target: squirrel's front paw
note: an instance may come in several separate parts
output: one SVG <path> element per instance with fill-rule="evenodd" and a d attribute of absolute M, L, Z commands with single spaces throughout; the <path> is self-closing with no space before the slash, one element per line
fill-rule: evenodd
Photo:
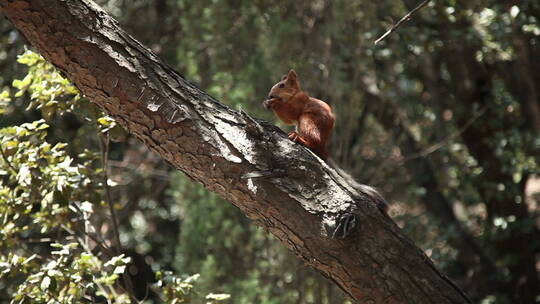
<path fill-rule="evenodd" d="M 293 131 L 292 133 L 291 131 L 288 135 L 288 138 L 293 141 L 296 142 L 297 142 L 299 137 L 298 133 Z"/>
<path fill-rule="evenodd" d="M 262 102 L 264 108 L 267 109 L 271 108 L 273 105 L 275 101 L 275 98 L 270 98 L 272 99 L 267 99 L 263 101 L 263 104 Z"/>

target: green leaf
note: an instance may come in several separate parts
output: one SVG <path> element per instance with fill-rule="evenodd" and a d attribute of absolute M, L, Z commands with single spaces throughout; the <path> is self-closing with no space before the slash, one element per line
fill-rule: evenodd
<path fill-rule="evenodd" d="M 0 101 L 9 101 L 11 100 L 10 95 L 8 90 L 5 90 L 0 93 Z"/>
<path fill-rule="evenodd" d="M 12 82 L 12 86 L 16 88 L 20 88 L 22 85 L 22 81 L 17 79 Z"/>
<path fill-rule="evenodd" d="M 51 282 L 51 278 L 47 276 L 45 276 L 42 280 L 40 285 L 40 289 L 44 291 L 48 290 L 48 289 L 50 286 Z"/>
<path fill-rule="evenodd" d="M 124 273 L 126 266 L 124 265 L 120 266 L 115 267 L 115 268 L 113 273 L 118 274 L 120 274 Z"/>
<path fill-rule="evenodd" d="M 27 165 L 23 165 L 19 170 L 18 175 L 18 181 L 20 184 L 29 185 L 30 185 L 31 179 L 31 173 L 30 169 Z"/>
<path fill-rule="evenodd" d="M 110 126 L 114 121 L 113 119 L 108 116 L 104 116 L 97 119 L 98 123 L 102 125 L 103 126 Z"/>
<path fill-rule="evenodd" d="M 93 213 L 93 204 L 87 201 L 85 201 L 81 203 L 80 209 L 88 213 Z"/>
<path fill-rule="evenodd" d="M 211 293 L 206 296 L 206 299 L 211 300 L 220 301 L 225 300 L 230 298 L 230 294 L 215 294 Z"/>
<path fill-rule="evenodd" d="M 54 200 L 54 191 L 50 191 L 52 192 L 47 193 L 43 198 L 41 202 L 41 205 L 42 209 L 46 209 L 48 205 L 52 204 L 52 203 Z"/>

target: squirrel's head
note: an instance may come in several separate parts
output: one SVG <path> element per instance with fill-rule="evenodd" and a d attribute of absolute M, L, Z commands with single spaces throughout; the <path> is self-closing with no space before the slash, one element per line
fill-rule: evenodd
<path fill-rule="evenodd" d="M 268 99 L 272 99 L 276 98 L 285 101 L 289 100 L 293 96 L 300 90 L 300 84 L 297 75 L 295 71 L 291 69 L 288 74 L 283 76 L 281 80 L 272 87 L 268 95 Z"/>

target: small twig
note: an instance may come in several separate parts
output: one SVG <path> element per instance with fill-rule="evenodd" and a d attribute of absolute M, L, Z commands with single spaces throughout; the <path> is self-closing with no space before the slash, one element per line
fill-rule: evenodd
<path fill-rule="evenodd" d="M 93 254 L 89 247 L 88 243 L 84 243 L 85 240 L 81 240 L 81 238 L 77 238 L 79 243 L 88 254 L 93 255 Z M 106 290 L 101 283 L 97 282 L 94 282 L 106 298 L 109 298 L 105 295 L 107 295 L 107 291 Z M 107 302 L 107 303 L 111 303 L 108 299 Z"/>
<path fill-rule="evenodd" d="M 141 165 L 136 166 L 125 162 L 125 161 L 120 162 L 120 161 L 109 160 L 108 162 L 109 166 L 114 167 L 120 168 L 127 169 L 139 172 L 147 173 L 156 177 L 158 177 L 163 180 L 170 180 L 170 176 L 168 171 L 164 170 L 154 169 L 140 169 Z"/>
<path fill-rule="evenodd" d="M 77 237 L 77 239 L 79 243 L 82 247 L 88 254 L 93 255 L 93 254 L 90 248 L 89 243 L 87 238 L 82 239 L 81 237 Z M 98 282 L 95 282 L 96 284 L 103 294 L 107 299 L 107 303 L 111 303 L 107 296 L 107 292 L 103 286 L 103 285 Z M 77 232 L 80 232 L 75 225 L 74 228 Z M 96 243 L 101 246 L 100 241 L 99 243 L 96 239 L 95 241 Z M 110 252 L 109 250 L 111 256 L 115 256 L 114 255 L 111 250 Z M 79 209 L 79 210 L 82 214 L 83 211 Z M 82 233 L 86 234 L 86 230 Z"/>
<path fill-rule="evenodd" d="M 45 292 L 58 303 L 62 303 L 56 296 L 55 294 L 49 291 Z M 22 301 L 20 302 L 18 303 L 20 303 L 24 302 Z"/>
<path fill-rule="evenodd" d="M 421 151 L 414 153 L 402 158 L 399 162 L 399 164 L 402 164 L 416 158 L 425 157 L 432 153 L 433 153 L 441 148 L 446 145 L 452 140 L 457 137 L 464 133 L 472 124 L 486 112 L 487 107 L 483 107 L 478 113 L 467 121 L 460 129 L 444 138 L 439 142 L 427 147 Z"/>
<path fill-rule="evenodd" d="M 0 152 L 4 161 L 13 172 L 16 176 L 18 172 L 17 171 L 8 159 L 4 152 L 4 151 L 0 146 Z"/>
<path fill-rule="evenodd" d="M 119 228 L 115 209 L 113 204 L 109 186 L 108 185 L 108 173 L 107 166 L 109 154 L 109 139 L 108 134 L 100 136 L 100 140 L 101 138 L 102 165 L 104 180 L 105 197 L 110 211 L 113 224 L 113 232 L 115 240 L 116 254 L 120 254 L 122 250 L 121 245 L 119 234 Z"/>
<path fill-rule="evenodd" d="M 411 19 L 411 17 L 430 2 L 430 0 L 424 0 L 424 1 L 417 6 L 417 7 L 412 10 L 391 27 L 390 29 L 374 42 L 374 44 L 377 44 L 384 39 L 389 35 L 399 28 L 402 24 Z"/>
<path fill-rule="evenodd" d="M 119 233 L 119 228 L 118 221 L 115 209 L 113 204 L 109 186 L 108 185 L 108 170 L 109 147 L 110 141 L 108 132 L 105 134 L 100 136 L 101 149 L 102 155 L 102 166 L 104 177 L 104 185 L 106 200 L 110 211 L 113 224 L 113 232 L 115 240 L 115 247 L 117 255 L 121 254 L 122 250 L 120 238 Z M 123 276 L 126 290 L 131 298 L 135 298 L 134 294 L 133 285 L 130 276 L 124 271 Z"/>
<path fill-rule="evenodd" d="M 369 184 L 376 184 L 376 180 L 378 179 L 380 174 L 390 165 L 396 166 L 400 166 L 407 162 L 417 158 L 425 157 L 435 152 L 446 145 L 452 140 L 457 137 L 462 135 L 475 121 L 485 114 L 487 110 L 487 105 L 477 112 L 477 114 L 471 118 L 459 129 L 455 132 L 445 137 L 445 138 L 438 142 L 425 148 L 418 152 L 413 153 L 403 157 L 395 162 L 384 162 L 379 165 L 375 171 L 376 173 L 372 175 L 369 179 Z"/>
<path fill-rule="evenodd" d="M 115 253 L 107 246 L 103 244 L 101 244 L 105 242 L 103 240 L 99 240 L 98 237 L 95 236 L 91 234 L 76 227 L 74 227 L 75 231 L 76 232 L 82 234 L 86 237 L 87 237 L 96 243 L 96 245 L 102 249 L 104 253 L 110 256 L 111 257 L 115 255 Z M 87 242 L 87 240 L 84 241 Z"/>

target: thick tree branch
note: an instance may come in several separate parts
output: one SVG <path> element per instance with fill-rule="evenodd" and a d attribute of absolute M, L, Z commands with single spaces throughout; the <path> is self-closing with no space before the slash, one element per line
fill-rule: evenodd
<path fill-rule="evenodd" d="M 436 269 L 428 258 L 404 236 L 396 225 L 378 210 L 373 197 L 361 187 L 354 187 L 305 148 L 293 143 L 277 128 L 226 107 L 187 81 L 163 63 L 149 50 L 119 28 L 114 20 L 89 0 L 0 0 L 0 10 L 43 55 L 58 68 L 90 99 L 97 104 L 149 147 L 187 175 L 228 200 L 259 225 L 272 233 L 301 258 L 335 282 L 359 303 L 468 303 L 466 296 Z M 330 234 L 343 216 L 353 214 L 358 224 L 352 235 L 343 240 L 331 239 Z"/>

